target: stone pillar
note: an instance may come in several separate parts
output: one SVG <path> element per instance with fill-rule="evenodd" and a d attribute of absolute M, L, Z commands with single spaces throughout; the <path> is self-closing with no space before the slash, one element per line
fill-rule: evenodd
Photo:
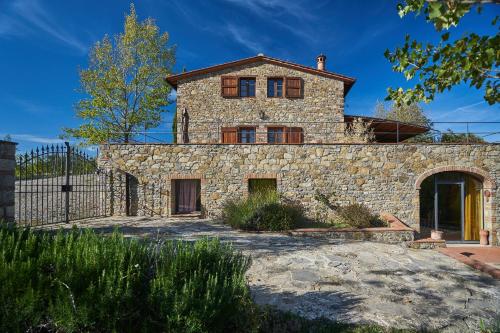
<path fill-rule="evenodd" d="M 17 143 L 0 140 L 0 219 L 9 222 L 13 222 L 15 218 L 15 155 Z"/>

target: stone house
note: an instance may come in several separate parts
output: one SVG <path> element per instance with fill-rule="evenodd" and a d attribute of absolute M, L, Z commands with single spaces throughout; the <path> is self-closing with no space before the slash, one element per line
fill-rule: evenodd
<path fill-rule="evenodd" d="M 260 55 L 171 76 L 165 79 L 177 92 L 175 144 L 108 144 L 101 147 L 100 164 L 115 171 L 118 188 L 123 188 L 123 174 L 132 179 L 113 203 L 114 214 L 126 214 L 176 216 L 194 215 L 218 217 L 226 200 L 245 196 L 261 183 L 273 186 L 286 197 L 300 203 L 312 218 L 324 218 L 327 208 L 315 198 L 318 193 L 329 194 L 338 205 L 361 201 L 377 213 L 390 212 L 424 237 L 433 228 L 441 229 L 450 241 L 478 241 L 480 228 L 488 230 L 493 238 L 499 212 L 497 185 L 500 175 L 500 146 L 495 144 L 454 144 L 412 143 L 407 140 L 430 130 L 424 126 L 344 114 L 345 99 L 356 79 L 327 71 L 325 55 L 318 56 L 315 68 Z"/>

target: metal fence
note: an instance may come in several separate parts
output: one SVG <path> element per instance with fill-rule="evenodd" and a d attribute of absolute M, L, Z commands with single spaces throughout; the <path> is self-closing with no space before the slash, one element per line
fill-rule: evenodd
<path fill-rule="evenodd" d="M 96 159 L 66 143 L 65 145 L 45 146 L 33 150 L 17 157 L 16 169 L 15 200 L 16 204 L 15 211 L 16 222 L 21 225 L 36 226 L 76 220 L 94 217 L 106 216 L 108 212 L 108 192 L 109 176 L 105 171 L 98 168 Z"/>
<path fill-rule="evenodd" d="M 408 123 L 385 120 L 364 118 L 363 123 L 354 125 L 350 122 L 318 122 L 282 121 L 278 122 L 262 121 L 228 121 L 224 122 L 190 121 L 189 128 L 182 127 L 174 130 L 171 122 L 167 122 L 155 129 L 126 132 L 109 132 L 108 137 L 108 143 L 123 143 L 134 144 L 139 143 L 164 144 L 187 143 L 199 144 L 222 143 L 222 129 L 226 127 L 255 127 L 256 143 L 267 143 L 268 127 L 302 127 L 303 131 L 304 143 L 331 143 L 356 142 L 356 138 L 349 140 L 353 136 L 360 136 L 368 143 L 426 143 L 441 144 L 458 143 L 463 144 L 500 143 L 500 122 L 485 122 L 481 121 L 469 122 L 435 122 L 431 124 L 417 123 Z"/>

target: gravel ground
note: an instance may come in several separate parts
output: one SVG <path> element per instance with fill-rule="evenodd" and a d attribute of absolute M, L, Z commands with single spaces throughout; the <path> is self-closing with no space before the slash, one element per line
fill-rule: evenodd
<path fill-rule="evenodd" d="M 225 242 L 230 242 L 238 249 L 252 257 L 252 264 L 247 276 L 253 296 L 257 303 L 274 305 L 283 310 L 288 310 L 309 318 L 324 317 L 349 323 L 370 322 L 393 327 L 438 329 L 445 332 L 478 332 L 480 319 L 488 321 L 497 316 L 500 308 L 500 282 L 434 250 L 421 250 L 409 249 L 401 246 L 376 243 L 296 237 L 278 233 L 268 234 L 247 233 L 235 231 L 228 227 L 205 220 L 154 218 L 132 218 L 114 217 L 81 221 L 78 226 L 93 228 L 97 231 L 108 233 L 117 227 L 130 237 L 164 238 L 194 240 L 204 237 L 218 237 Z"/>

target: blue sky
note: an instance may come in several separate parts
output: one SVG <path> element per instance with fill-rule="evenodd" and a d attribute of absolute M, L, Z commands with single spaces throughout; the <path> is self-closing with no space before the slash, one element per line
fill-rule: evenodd
<path fill-rule="evenodd" d="M 402 75 L 392 72 L 390 65 L 383 55 L 384 51 L 402 44 L 406 32 L 423 41 L 437 42 L 438 34 L 420 17 L 409 16 L 400 20 L 396 10 L 396 1 L 321 1 L 266 0 L 168 1 L 141 0 L 135 3 L 139 18 L 153 17 L 162 31 L 169 31 L 171 43 L 177 45 L 177 71 L 185 67 L 189 70 L 263 53 L 267 55 L 310 66 L 315 66 L 315 57 L 320 53 L 327 54 L 327 70 L 355 77 L 357 81 L 346 99 L 346 114 L 372 115 L 375 103 L 384 99 L 387 86 L 407 86 Z M 128 12 L 130 2 L 114 0 L 82 1 L 0 0 L 0 138 L 9 133 L 19 143 L 22 150 L 41 144 L 57 142 L 62 127 L 78 126 L 79 120 L 75 117 L 73 106 L 82 96 L 78 91 L 78 67 L 86 67 L 89 48 L 106 34 L 115 34 L 122 31 L 124 15 Z M 427 114 L 433 121 L 500 121 L 500 110 L 498 106 L 489 106 L 483 100 L 481 91 L 463 85 L 437 97 L 435 101 L 423 106 Z M 500 6 L 487 5 L 482 15 L 468 14 L 458 28 L 451 30 L 452 37 L 471 31 L 481 33 L 492 33 L 491 19 L 500 12 Z M 471 131 L 500 130 L 500 124 L 471 126 Z M 459 126 L 453 126 L 457 131 L 464 130 Z M 445 129 L 452 125 L 438 125 Z"/>

